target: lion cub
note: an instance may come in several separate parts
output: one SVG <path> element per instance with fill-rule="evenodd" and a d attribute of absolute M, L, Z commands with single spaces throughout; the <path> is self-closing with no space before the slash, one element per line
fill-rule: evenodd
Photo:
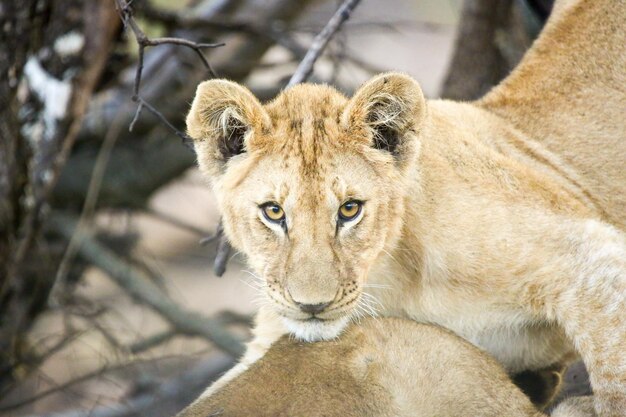
<path fill-rule="evenodd" d="M 334 340 L 355 317 L 367 312 L 444 326 L 494 356 L 512 376 L 562 368 L 580 355 L 588 369 L 598 415 L 605 417 L 626 417 L 626 0 L 577 0 L 558 3 L 558 9 L 516 70 L 479 102 L 467 103 L 425 99 L 418 83 L 404 74 L 388 73 L 375 76 L 349 97 L 328 86 L 308 84 L 288 88 L 264 105 L 247 88 L 227 80 L 211 80 L 200 84 L 187 118 L 187 131 L 193 139 L 200 169 L 210 181 L 221 212 L 225 234 L 236 249 L 245 255 L 266 299 L 259 315 L 275 314 L 277 321 L 258 320 L 257 337 L 244 357 L 239 372 L 255 361 L 273 341 L 286 332 L 303 341 Z"/>
<path fill-rule="evenodd" d="M 503 368 L 491 357 L 454 334 L 441 328 L 401 319 L 366 319 L 358 325 L 352 325 L 339 339 L 315 343 L 304 343 L 286 336 L 275 342 L 265 355 L 244 372 L 209 396 L 202 397 L 178 415 L 178 417 L 232 417 L 324 416 L 328 417 L 409 416 L 536 417 L 545 415 L 535 409 L 527 397 L 511 382 Z M 576 412 L 564 405 L 555 411 L 554 416 L 566 417 L 593 416 L 591 400 L 577 398 Z M 589 414 L 580 414 L 586 403 Z"/>

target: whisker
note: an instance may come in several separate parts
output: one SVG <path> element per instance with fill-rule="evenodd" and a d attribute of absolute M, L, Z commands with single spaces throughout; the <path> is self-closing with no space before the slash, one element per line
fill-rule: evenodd
<path fill-rule="evenodd" d="M 230 262 L 238 255 L 242 253 L 239 251 L 234 251 L 234 253 L 229 257 L 228 262 Z"/>
<path fill-rule="evenodd" d="M 257 282 L 249 282 L 245 280 L 240 278 L 240 282 L 241 282 L 248 286 L 256 291 L 263 292 L 263 291 L 265 288 L 266 287 L 262 284 Z"/>
<path fill-rule="evenodd" d="M 384 309 L 384 305 L 378 300 L 378 298 L 371 294 L 366 292 L 363 292 L 362 295 L 367 301 L 374 304 L 382 309 Z"/>
<path fill-rule="evenodd" d="M 249 270 L 242 269 L 241 271 L 248 274 L 255 279 L 259 281 L 264 281 L 262 282 L 266 281 L 261 277 L 257 275 L 253 272 Z"/>
<path fill-rule="evenodd" d="M 361 320 L 366 316 L 362 310 L 362 307 L 361 307 L 358 302 L 353 309 L 350 318 L 355 324 L 360 324 Z"/>
<path fill-rule="evenodd" d="M 378 316 L 379 306 L 382 310 L 383 306 L 373 295 L 363 292 L 361 298 L 360 296 L 359 301 L 365 311 L 372 317 L 376 319 Z"/>
<path fill-rule="evenodd" d="M 369 316 L 373 313 L 372 312 L 367 302 L 362 298 L 360 298 L 357 304 L 357 308 L 361 311 L 367 316 Z"/>
<path fill-rule="evenodd" d="M 398 264 L 398 265 L 403 266 L 390 252 L 383 248 L 382 251 L 394 261 Z"/>
<path fill-rule="evenodd" d="M 367 288 L 384 289 L 390 289 L 394 288 L 390 285 L 384 284 L 369 284 L 365 283 L 367 284 L 363 284 L 363 288 Z"/>

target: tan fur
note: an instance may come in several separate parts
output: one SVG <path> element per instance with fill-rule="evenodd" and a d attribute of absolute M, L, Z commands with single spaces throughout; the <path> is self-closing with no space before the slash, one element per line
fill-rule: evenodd
<path fill-rule="evenodd" d="M 274 343 L 264 356 L 251 365 L 249 369 L 233 378 L 214 394 L 201 397 L 180 413 L 177 417 L 321 417 L 457 417 L 461 416 L 482 417 L 545 417 L 510 380 L 504 370 L 493 358 L 447 330 L 436 326 L 420 324 L 413 321 L 389 318 L 369 319 L 350 326 L 338 340 L 310 343 L 303 343 L 284 336 Z M 593 405 L 590 397 L 567 399 L 552 413 L 551 417 L 594 417 Z"/>
<path fill-rule="evenodd" d="M 378 320 L 368 319 L 357 325 L 352 325 L 338 340 L 306 344 L 284 337 L 272 345 L 271 349 L 245 372 L 232 380 L 213 396 L 200 398 L 177 417 L 207 417 L 213 415 L 224 417 L 320 417 L 421 417 L 456 417 L 461 416 L 484 417 L 535 417 L 542 416 L 519 389 L 513 385 L 500 365 L 483 352 L 444 329 L 405 320 L 387 318 Z"/>
<path fill-rule="evenodd" d="M 287 90 L 263 107 L 244 87 L 223 80 L 201 83 L 187 120 L 189 134 L 194 138 L 200 167 L 210 178 L 223 214 L 225 230 L 235 247 L 246 254 L 268 299 L 259 321 L 259 335 L 238 367 L 221 384 L 248 368 L 282 334 L 289 331 L 302 340 L 334 339 L 354 316 L 372 313 L 436 323 L 448 328 L 494 355 L 512 373 L 564 364 L 580 353 L 587 366 L 596 397 L 595 407 L 600 417 L 626 416 L 626 194 L 626 5 L 621 0 L 580 0 L 561 4 L 517 70 L 482 100 L 473 104 L 425 100 L 417 83 L 403 74 L 381 74 L 368 82 L 350 99 L 327 86 L 301 85 Z M 365 201 L 360 219 L 339 229 L 336 212 L 342 203 L 351 198 Z M 280 203 L 287 217 L 285 230 L 264 221 L 258 205 L 268 201 Z M 218 149 L 238 136 L 235 126 L 244 127 L 243 141 L 246 152 L 231 157 Z M 312 322 L 296 303 L 326 303 L 331 304 Z"/>

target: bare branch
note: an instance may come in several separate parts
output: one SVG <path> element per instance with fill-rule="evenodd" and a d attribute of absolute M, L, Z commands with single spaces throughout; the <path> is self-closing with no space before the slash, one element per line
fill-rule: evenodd
<path fill-rule="evenodd" d="M 222 235 L 219 240 L 217 247 L 216 255 L 214 262 L 214 272 L 216 276 L 220 277 L 225 273 L 226 267 L 232 248 L 225 235 Z"/>
<path fill-rule="evenodd" d="M 150 280 L 145 271 L 136 268 L 126 261 L 120 258 L 96 239 L 90 229 L 76 230 L 76 221 L 68 216 L 56 215 L 50 221 L 52 227 L 69 240 L 75 232 L 80 234 L 81 245 L 78 253 L 84 258 L 99 268 L 107 272 L 107 276 L 131 295 L 151 308 L 169 323 L 178 333 L 194 336 L 200 336 L 212 342 L 218 347 L 236 357 L 240 356 L 244 350 L 242 342 L 228 331 L 217 321 L 194 312 L 188 311 L 166 297 Z"/>
<path fill-rule="evenodd" d="M 145 107 L 154 115 L 177 136 L 180 138 L 185 146 L 193 150 L 193 140 L 187 135 L 183 132 L 178 129 L 172 124 L 155 108 L 147 102 L 139 95 L 133 95 L 133 101 L 137 102 L 139 105 L 137 109 L 136 115 L 133 121 L 136 121 L 142 108 Z M 134 125 L 133 122 L 130 126 L 131 130 Z"/>
<path fill-rule="evenodd" d="M 79 229 L 90 222 L 95 212 L 96 206 L 105 172 L 107 166 L 111 155 L 112 150 L 119 137 L 122 127 L 122 112 L 118 112 L 99 149 L 92 173 L 77 227 Z M 76 250 L 80 243 L 77 239 L 79 233 L 75 233 L 70 240 L 59 264 L 52 288 L 48 297 L 49 303 L 54 304 L 64 303 L 68 297 L 66 278 L 75 255 Z"/>
<path fill-rule="evenodd" d="M 360 0 L 345 0 L 342 4 L 331 18 L 324 28 L 315 38 L 307 53 L 288 83 L 287 88 L 307 80 L 311 74 L 315 63 L 333 36 L 341 27 L 344 22 L 348 20 L 353 10 L 360 2 Z"/>
<path fill-rule="evenodd" d="M 137 354 L 162 344 L 170 340 L 176 336 L 176 332 L 172 330 L 165 330 L 167 331 L 160 332 L 132 344 L 128 346 L 128 350 L 133 354 Z"/>
<path fill-rule="evenodd" d="M 126 28 L 130 28 L 134 35 L 138 46 L 138 62 L 135 77 L 132 100 L 138 104 L 135 115 L 130 124 L 129 130 L 132 130 L 140 114 L 144 107 L 150 111 L 155 116 L 177 136 L 181 139 L 186 146 L 191 147 L 192 140 L 183 132 L 179 130 L 162 115 L 159 111 L 140 96 L 140 92 L 141 79 L 144 66 L 144 58 L 145 48 L 149 47 L 169 44 L 183 46 L 192 49 L 198 56 L 212 78 L 217 77 L 215 72 L 204 55 L 201 49 L 208 48 L 213 48 L 224 46 L 224 43 L 199 43 L 185 39 L 173 37 L 149 38 L 135 21 L 130 1 L 122 0 L 115 0 L 117 9 Z"/>
<path fill-rule="evenodd" d="M 167 342 L 178 335 L 176 331 L 170 329 L 154 334 L 146 338 L 133 343 L 127 347 L 127 350 L 134 354 L 137 354 L 155 347 Z M 244 325 L 248 327 L 252 326 L 253 322 L 253 319 L 251 315 L 241 314 L 228 310 L 215 314 L 214 319 L 224 325 L 229 325 L 233 324 Z"/>

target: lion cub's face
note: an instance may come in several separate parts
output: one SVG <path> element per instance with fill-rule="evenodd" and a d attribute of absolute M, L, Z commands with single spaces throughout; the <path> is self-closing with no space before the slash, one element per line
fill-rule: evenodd
<path fill-rule="evenodd" d="M 262 283 L 267 297 L 293 334 L 305 340 L 316 340 L 336 337 L 351 318 L 373 310 L 363 292 L 369 269 L 383 250 L 395 242 L 400 232 L 407 189 L 405 175 L 415 161 L 419 146 L 417 137 L 425 106 L 420 89 L 412 79 L 399 74 L 387 74 L 376 77 L 365 85 L 350 100 L 326 86 L 300 85 L 287 90 L 271 103 L 263 107 L 250 92 L 237 84 L 221 80 L 204 82 L 199 87 L 187 120 L 189 134 L 194 138 L 200 168 L 211 179 L 222 213 L 225 230 L 233 245 L 245 254 Z"/>

